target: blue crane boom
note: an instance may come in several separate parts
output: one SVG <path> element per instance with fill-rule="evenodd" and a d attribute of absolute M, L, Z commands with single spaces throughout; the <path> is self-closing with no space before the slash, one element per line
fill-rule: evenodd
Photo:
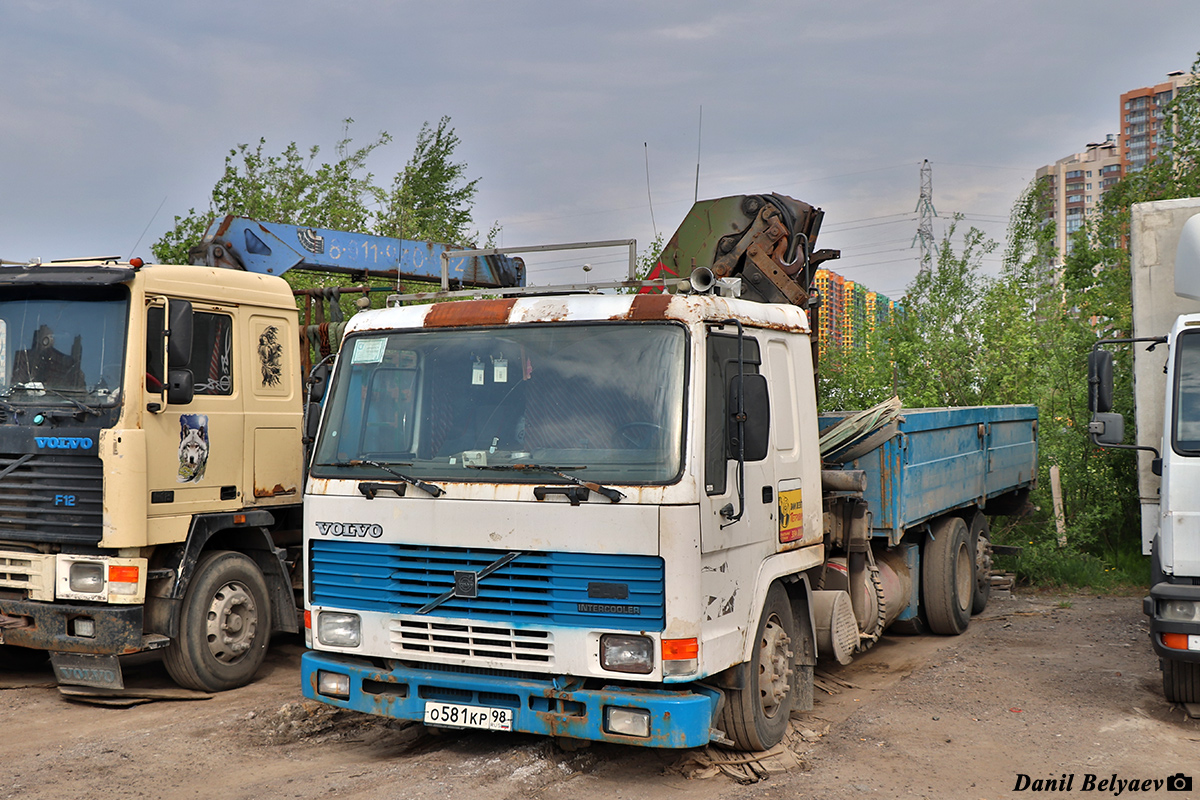
<path fill-rule="evenodd" d="M 211 223 L 201 242 L 188 253 L 191 264 L 239 269 L 262 274 L 281 275 L 292 269 L 344 273 L 357 277 L 384 277 L 396 280 L 440 281 L 441 277 L 441 254 L 454 248 L 442 244 L 260 221 L 228 215 Z M 498 254 L 450 259 L 448 268 L 450 282 L 469 287 L 509 287 L 525 285 L 525 265 L 521 259 Z"/>

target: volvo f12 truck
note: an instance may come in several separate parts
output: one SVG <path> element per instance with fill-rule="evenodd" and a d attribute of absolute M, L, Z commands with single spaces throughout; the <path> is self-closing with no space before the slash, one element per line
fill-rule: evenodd
<path fill-rule="evenodd" d="M 781 741 L 793 709 L 811 708 L 814 666 L 821 654 L 847 663 L 891 626 L 958 634 L 987 599 L 988 513 L 1013 513 L 1037 478 L 1035 407 L 902 410 L 898 401 L 859 414 L 817 415 L 809 292 L 816 264 L 836 254 L 815 249 L 821 210 L 780 195 L 756 195 L 699 202 L 663 252 L 660 279 L 637 293 L 606 293 L 594 286 L 415 304 L 401 298 L 351 320 L 326 397 L 303 503 L 307 651 L 301 660 L 304 696 L 335 706 L 440 727 L 532 732 L 567 739 L 686 749 L 717 742 L 760 751 Z"/>
<path fill-rule="evenodd" d="M 1096 445 L 1138 450 L 1138 489 L 1140 497 L 1143 553 L 1150 556 L 1150 590 L 1142 606 L 1150 621 L 1151 644 L 1160 661 L 1165 698 L 1172 702 L 1200 703 L 1200 198 L 1133 204 L 1131 212 L 1131 248 L 1133 337 L 1097 342 L 1089 361 L 1089 404 L 1094 414 L 1089 430 Z M 1124 418 L 1113 410 L 1113 350 L 1130 345 L 1134 347 L 1133 367 L 1136 444 L 1124 444 Z"/>
<path fill-rule="evenodd" d="M 510 259 L 459 259 L 442 266 L 439 245 L 267 224 L 231 217 L 216 221 L 188 265 L 154 265 L 110 259 L 0 266 L 0 663 L 26 663 L 49 655 L 59 682 L 117 690 L 124 687 L 119 656 L 160 649 L 169 674 L 183 686 L 211 692 L 250 681 L 262 661 L 271 632 L 301 630 L 298 604 L 303 448 L 302 353 L 294 293 L 279 275 L 294 267 L 372 276 L 457 280 L 467 285 L 502 286 L 523 282 L 519 263 Z"/>

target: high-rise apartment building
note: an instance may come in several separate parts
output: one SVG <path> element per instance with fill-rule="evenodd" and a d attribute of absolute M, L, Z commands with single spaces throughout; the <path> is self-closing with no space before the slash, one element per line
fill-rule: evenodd
<path fill-rule="evenodd" d="M 1055 223 L 1056 239 L 1056 250 L 1060 258 L 1055 266 L 1060 265 L 1062 257 L 1070 251 L 1070 235 L 1082 226 L 1083 221 L 1097 205 L 1104 192 L 1118 181 L 1123 174 L 1122 158 L 1117 135 L 1109 134 L 1103 142 L 1089 143 L 1084 151 L 1062 158 L 1053 164 L 1040 167 L 1035 174 L 1037 180 L 1046 182 L 1051 199 L 1047 218 Z"/>
<path fill-rule="evenodd" d="M 1190 82 L 1193 76 L 1181 70 L 1167 74 L 1168 81 L 1149 87 L 1144 87 L 1126 92 L 1120 96 L 1121 132 L 1121 161 L 1126 173 L 1135 172 L 1145 167 L 1154 157 L 1156 152 L 1165 142 L 1165 107 L 1175 96 L 1180 88 Z"/>
<path fill-rule="evenodd" d="M 841 275 L 825 269 L 817 269 L 814 282 L 821 299 L 818 327 L 818 340 L 819 350 L 823 355 L 829 347 L 866 347 L 870 339 L 869 334 L 889 321 L 898 308 L 897 304 L 885 296 L 871 291 L 861 283 L 846 279 Z"/>
<path fill-rule="evenodd" d="M 1072 233 L 1079 229 L 1105 193 L 1125 175 L 1143 169 L 1166 143 L 1166 116 L 1165 107 L 1192 78 L 1190 73 L 1177 71 L 1168 74 L 1165 82 L 1128 91 L 1120 95 L 1119 134 L 1109 134 L 1103 142 L 1088 144 L 1084 150 L 1037 169 L 1036 178 L 1047 182 L 1051 198 L 1047 219 L 1055 223 L 1057 257 L 1052 267 L 1059 267 L 1070 250 Z"/>

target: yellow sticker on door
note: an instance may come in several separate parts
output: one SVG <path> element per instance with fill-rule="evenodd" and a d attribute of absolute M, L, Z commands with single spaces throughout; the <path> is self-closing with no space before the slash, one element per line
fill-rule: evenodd
<path fill-rule="evenodd" d="M 802 489 L 779 491 L 778 495 L 779 517 L 779 541 L 783 543 L 794 541 L 803 538 Z"/>

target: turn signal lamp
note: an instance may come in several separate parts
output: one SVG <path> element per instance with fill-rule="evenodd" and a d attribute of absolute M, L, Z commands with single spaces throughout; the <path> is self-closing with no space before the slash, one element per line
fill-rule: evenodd
<path fill-rule="evenodd" d="M 139 579 L 139 566 L 109 564 L 108 571 L 109 592 L 113 594 L 126 595 L 133 595 L 137 594 Z"/>

